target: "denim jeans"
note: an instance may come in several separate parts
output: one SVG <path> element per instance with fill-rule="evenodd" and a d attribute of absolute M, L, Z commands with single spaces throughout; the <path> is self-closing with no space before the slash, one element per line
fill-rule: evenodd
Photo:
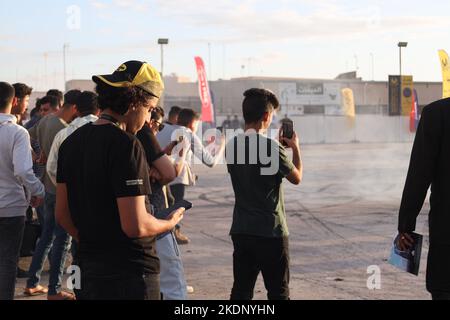
<path fill-rule="evenodd" d="M 158 256 L 160 260 L 160 289 L 164 300 L 187 300 L 187 285 L 185 279 L 183 264 L 178 246 L 173 232 L 156 241 L 156 245 Z"/>
<path fill-rule="evenodd" d="M 0 300 L 12 300 L 14 299 L 17 270 L 19 255 L 25 224 L 25 216 L 20 217 L 6 218 L 0 218 Z"/>
<path fill-rule="evenodd" d="M 55 218 L 55 212 L 56 196 L 47 192 L 45 197 L 44 212 L 44 225 L 43 225 L 41 237 L 38 242 L 32 260 L 29 271 L 30 277 L 27 282 L 27 288 L 34 288 L 39 284 L 44 264 L 47 257 L 51 249 L 51 256 L 49 259 L 50 264 L 49 285 L 49 295 L 55 295 L 61 291 L 61 284 L 67 253 L 69 249 L 71 241 L 71 237 L 67 234 L 65 230 L 56 223 Z"/>

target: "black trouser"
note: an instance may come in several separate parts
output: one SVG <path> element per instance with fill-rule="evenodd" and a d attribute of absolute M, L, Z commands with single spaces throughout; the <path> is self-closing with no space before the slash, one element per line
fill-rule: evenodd
<path fill-rule="evenodd" d="M 431 243 L 429 249 L 427 268 L 427 290 L 431 293 L 433 300 L 450 300 L 450 245 Z"/>
<path fill-rule="evenodd" d="M 184 200 L 185 194 L 185 190 L 186 186 L 182 184 L 174 184 L 176 185 L 171 185 L 170 188 L 171 193 L 174 198 L 174 204 L 175 204 L 180 201 Z"/>
<path fill-rule="evenodd" d="M 253 298 L 255 283 L 261 271 L 269 300 L 289 300 L 289 280 L 290 276 L 289 269 L 289 249 L 288 238 L 268 238 L 240 235 L 233 235 L 232 238 L 234 246 L 233 262 L 234 276 L 234 283 L 231 295 L 231 300 L 250 300 Z"/>
<path fill-rule="evenodd" d="M 97 270 L 95 276 L 89 269 L 90 264 L 80 261 L 81 273 L 81 289 L 75 291 L 77 300 L 161 300 L 159 274 L 106 274 L 99 275 Z M 106 265 L 104 270 L 106 273 L 108 269 Z M 95 264 L 96 269 L 101 265 Z"/>
<path fill-rule="evenodd" d="M 174 199 L 174 203 L 171 205 L 174 205 L 178 203 L 180 201 L 184 200 L 185 194 L 185 190 L 186 186 L 182 184 L 176 184 L 170 186 L 170 192 Z M 180 229 L 180 225 L 178 223 L 175 228 Z"/>
<path fill-rule="evenodd" d="M 0 218 L 0 300 L 14 300 L 16 279 L 19 254 L 23 236 L 25 223 L 25 217 L 13 217 L 9 218 Z"/>

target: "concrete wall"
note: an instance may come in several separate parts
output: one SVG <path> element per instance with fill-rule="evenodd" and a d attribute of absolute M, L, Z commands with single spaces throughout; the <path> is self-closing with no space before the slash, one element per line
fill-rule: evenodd
<path fill-rule="evenodd" d="M 379 115 L 360 115 L 355 119 L 354 124 L 348 119 L 344 117 L 334 117 L 316 116 L 294 117 L 295 129 L 299 134 L 302 143 L 309 144 L 332 143 L 330 144 L 359 142 L 364 143 L 373 143 L 377 142 L 381 143 L 396 142 L 412 142 L 415 135 L 409 132 L 409 117 L 391 117 Z"/>
<path fill-rule="evenodd" d="M 380 115 L 358 115 L 354 122 L 345 117 L 313 116 L 291 117 L 295 125 L 295 130 L 299 135 L 302 144 L 338 144 L 353 143 L 357 142 L 362 143 L 379 143 L 412 142 L 416 134 L 409 132 L 409 117 L 392 117 Z M 217 121 L 219 127 L 227 117 L 218 115 Z"/>

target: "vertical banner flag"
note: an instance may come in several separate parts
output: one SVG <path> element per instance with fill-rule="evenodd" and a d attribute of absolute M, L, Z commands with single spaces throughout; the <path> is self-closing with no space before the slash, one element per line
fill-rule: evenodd
<path fill-rule="evenodd" d="M 356 114 L 355 109 L 355 104 L 353 90 L 349 88 L 343 88 L 341 94 L 342 92 L 342 99 L 343 109 L 344 115 L 352 119 L 354 119 Z"/>
<path fill-rule="evenodd" d="M 401 101 L 400 93 L 401 89 L 401 80 L 400 76 L 389 75 L 389 115 L 392 116 L 396 116 L 400 115 L 401 111 L 400 103 Z"/>
<path fill-rule="evenodd" d="M 450 72 L 449 57 L 445 50 L 439 50 L 439 56 L 441 64 L 442 69 L 443 83 L 443 98 L 449 98 L 450 96 Z"/>
<path fill-rule="evenodd" d="M 201 57 L 195 57 L 195 60 L 197 69 L 199 84 L 199 91 L 202 104 L 202 122 L 214 123 L 214 108 L 212 102 L 211 95 L 207 78 L 205 66 L 203 61 Z"/>
<path fill-rule="evenodd" d="M 408 116 L 410 115 L 413 104 L 413 92 L 414 88 L 413 81 L 413 77 L 411 76 L 402 76 L 401 79 L 401 110 L 402 110 L 401 114 L 404 116 Z"/>
<path fill-rule="evenodd" d="M 412 109 L 410 115 L 410 132 L 412 133 L 416 132 L 418 127 L 419 121 L 419 108 L 417 91 L 415 88 L 413 91 L 413 104 Z"/>

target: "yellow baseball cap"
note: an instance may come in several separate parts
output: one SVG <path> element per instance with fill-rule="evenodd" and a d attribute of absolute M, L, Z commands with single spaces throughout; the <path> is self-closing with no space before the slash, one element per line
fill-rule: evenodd
<path fill-rule="evenodd" d="M 129 61 L 122 64 L 112 75 L 96 75 L 91 78 L 96 84 L 102 82 L 113 87 L 120 88 L 136 86 L 142 89 L 152 95 L 160 99 L 164 90 L 164 85 L 159 72 L 148 63 L 139 61 Z"/>

